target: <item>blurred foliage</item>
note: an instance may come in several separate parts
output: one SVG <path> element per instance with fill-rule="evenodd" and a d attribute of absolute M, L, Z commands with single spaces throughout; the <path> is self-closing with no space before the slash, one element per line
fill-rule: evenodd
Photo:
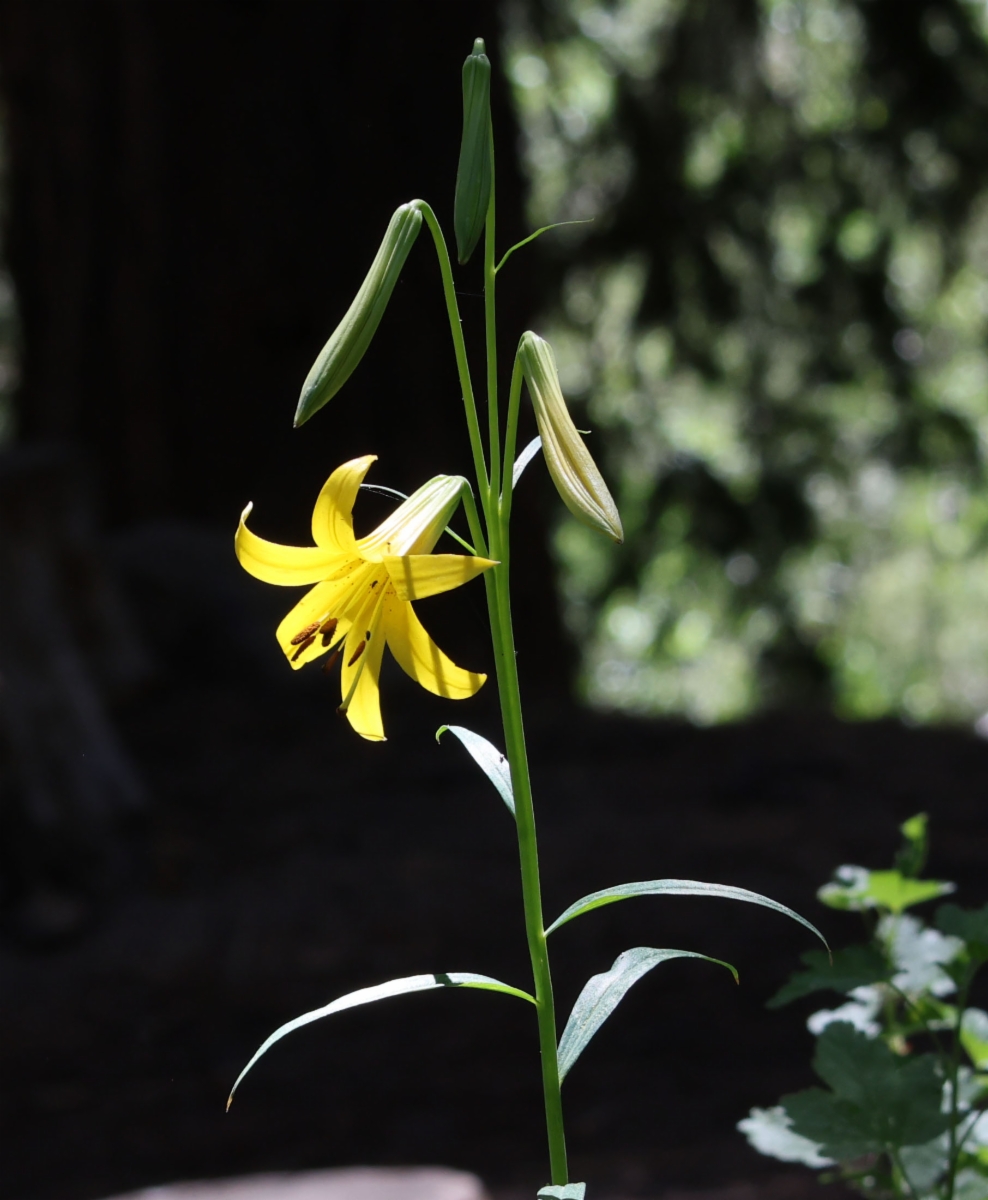
<path fill-rule="evenodd" d="M 521 0 L 508 10 L 507 56 L 522 127 L 531 223 L 593 218 L 542 239 L 551 297 L 540 330 L 555 346 L 565 387 L 596 434 L 589 443 L 614 482 L 629 539 L 617 549 L 563 517 L 555 538 L 569 626 L 584 649 L 584 693 L 595 703 L 648 713 L 681 712 L 702 723 L 735 718 L 761 705 L 832 702 L 846 716 L 897 714 L 911 720 L 969 719 L 988 710 L 988 348 L 988 14 L 984 0 Z"/>

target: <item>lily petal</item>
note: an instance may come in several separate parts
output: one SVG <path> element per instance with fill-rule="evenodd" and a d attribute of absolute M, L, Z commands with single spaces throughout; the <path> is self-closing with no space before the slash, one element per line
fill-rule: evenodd
<path fill-rule="evenodd" d="M 400 557 L 385 556 L 383 561 L 399 599 L 403 601 L 418 600 L 456 588 L 497 564 L 494 560 L 474 556 L 449 554 L 411 554 Z"/>
<path fill-rule="evenodd" d="M 377 455 L 367 455 L 351 460 L 334 470 L 319 494 L 312 515 L 312 534 L 317 546 L 326 548 L 341 554 L 356 554 L 356 544 L 352 524 L 352 510 L 362 482 L 371 465 L 377 460 Z"/>
<path fill-rule="evenodd" d="M 394 589 L 388 587 L 384 600 L 383 630 L 392 653 L 404 671 L 423 687 L 437 695 L 453 699 L 465 699 L 475 694 L 487 679 L 485 674 L 469 672 L 455 665 L 436 645 L 420 623 L 410 604 L 399 599 Z"/>
<path fill-rule="evenodd" d="M 380 708 L 379 679 L 384 647 L 386 639 L 381 620 L 382 601 L 375 596 L 363 605 L 355 618 L 343 652 L 343 663 L 341 671 L 342 695 L 346 697 L 357 680 L 353 695 L 346 711 L 346 717 L 355 731 L 367 740 L 378 741 L 385 740 Z M 358 657 L 354 657 L 361 640 L 366 644 Z"/>
<path fill-rule="evenodd" d="M 346 589 L 352 586 L 352 577 L 348 576 L 342 580 L 317 584 L 293 607 L 279 625 L 275 635 L 292 668 L 297 669 L 319 657 L 344 637 L 352 623 L 345 613 Z M 322 624 L 330 616 L 337 617 L 338 623 L 331 640 L 324 646 L 322 636 L 317 636 L 312 644 L 298 654 L 299 644 L 292 645 L 292 640 L 314 623 Z M 363 566 L 358 559 L 354 564 L 354 569 Z"/>
<path fill-rule="evenodd" d="M 343 564 L 341 556 L 322 547 L 301 547 L 287 546 L 265 540 L 252 533 L 245 523 L 253 508 L 249 503 L 243 512 L 235 539 L 235 551 L 240 564 L 251 574 L 263 581 L 278 585 L 295 586 L 315 583 L 325 579 Z"/>

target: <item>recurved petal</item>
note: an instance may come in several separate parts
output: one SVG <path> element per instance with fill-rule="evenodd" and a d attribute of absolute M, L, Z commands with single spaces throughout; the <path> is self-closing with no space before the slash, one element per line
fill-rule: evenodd
<path fill-rule="evenodd" d="M 320 492 L 312 516 L 312 534 L 317 546 L 324 547 L 337 553 L 354 554 L 356 547 L 352 524 L 352 509 L 364 477 L 377 456 L 366 455 L 343 464 L 333 472 Z"/>
<path fill-rule="evenodd" d="M 486 675 L 467 671 L 455 665 L 436 645 L 420 623 L 410 604 L 399 599 L 393 588 L 388 588 L 384 600 L 383 630 L 394 657 L 405 672 L 423 687 L 437 695 L 453 699 L 465 699 L 475 694 L 486 680 Z"/>
<path fill-rule="evenodd" d="M 315 583 L 333 573 L 342 563 L 342 556 L 323 547 L 293 547 L 267 541 L 252 533 L 245 524 L 253 506 L 248 504 L 241 517 L 235 540 L 235 551 L 240 564 L 250 573 L 263 581 L 278 585 L 295 586 Z"/>
<path fill-rule="evenodd" d="M 385 739 L 380 709 L 379 680 L 385 640 L 385 634 L 380 614 L 380 602 L 376 597 L 363 605 L 355 618 L 343 650 L 343 659 L 341 672 L 342 694 L 345 700 L 356 678 L 356 686 L 346 712 L 347 719 L 358 734 L 368 740 L 381 741 Z"/>
<path fill-rule="evenodd" d="M 418 600 L 456 588 L 490 568 L 499 565 L 495 561 L 475 556 L 448 554 L 411 554 L 400 557 L 384 556 L 383 563 L 389 574 L 397 596 L 402 601 Z"/>
<path fill-rule="evenodd" d="M 346 580 L 319 583 L 308 592 L 290 611 L 279 625 L 276 634 L 278 642 L 293 668 L 297 669 L 319 657 L 340 640 L 348 632 L 351 622 L 339 609 L 341 592 L 350 581 Z M 319 629 L 328 619 L 335 616 L 338 621 L 325 645 Z M 299 635 L 307 632 L 308 636 L 303 638 Z M 307 646 L 309 636 L 313 639 Z"/>

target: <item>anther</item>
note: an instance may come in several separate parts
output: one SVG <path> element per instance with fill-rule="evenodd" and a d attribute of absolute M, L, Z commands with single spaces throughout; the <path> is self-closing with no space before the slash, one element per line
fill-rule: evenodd
<path fill-rule="evenodd" d="M 291 640 L 291 645 L 296 646 L 310 638 L 320 627 L 319 622 L 314 622 L 306 627 L 294 636 Z"/>
<path fill-rule="evenodd" d="M 341 654 L 341 649 L 338 648 L 329 654 L 324 662 L 322 670 L 327 674 L 333 669 Z"/>
<path fill-rule="evenodd" d="M 338 623 L 338 618 L 329 617 L 318 629 L 322 636 L 322 645 L 325 647 L 329 645 L 335 633 Z"/>
<path fill-rule="evenodd" d="M 300 643 L 291 658 L 291 661 L 294 662 L 299 658 L 301 654 L 314 644 L 315 640 L 316 640 L 314 636 L 308 636 L 305 640 Z"/>
<path fill-rule="evenodd" d="M 364 651 L 366 644 L 366 640 L 361 640 L 350 659 L 348 660 L 347 665 L 349 667 L 354 665 Z"/>

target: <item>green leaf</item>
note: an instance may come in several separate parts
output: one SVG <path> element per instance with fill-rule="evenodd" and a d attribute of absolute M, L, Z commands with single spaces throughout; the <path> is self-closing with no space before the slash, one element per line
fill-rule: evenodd
<path fill-rule="evenodd" d="M 978 1071 L 988 1069 L 988 1013 L 978 1008 L 968 1008 L 963 1014 L 960 1031 L 960 1042 Z"/>
<path fill-rule="evenodd" d="M 647 947 L 637 947 L 619 954 L 609 971 L 592 976 L 587 982 L 576 1001 L 559 1043 L 557 1055 L 560 1080 L 564 1078 L 586 1046 L 607 1018 L 612 1014 L 631 986 L 658 964 L 677 958 L 690 958 L 701 959 L 726 967 L 738 982 L 737 971 L 730 964 L 699 953 L 670 949 L 655 949 Z"/>
<path fill-rule="evenodd" d="M 514 252 L 533 241 L 546 232 L 565 226 L 593 222 L 593 218 L 557 222 L 541 227 L 508 249 L 493 271 L 496 276 Z"/>
<path fill-rule="evenodd" d="M 941 932 L 959 938 L 967 944 L 969 950 L 977 957 L 988 957 L 988 904 L 979 910 L 965 910 L 954 904 L 944 904 L 937 911 L 935 921 L 937 927 Z"/>
<path fill-rule="evenodd" d="M 907 819 L 900 827 L 904 842 L 895 856 L 894 865 L 905 877 L 916 878 L 920 875 L 925 865 L 928 853 L 928 815 L 924 812 Z"/>
<path fill-rule="evenodd" d="M 526 992 L 487 976 L 471 973 L 458 972 L 447 974 L 424 974 L 397 979 L 349 993 L 320 1008 L 304 1014 L 282 1025 L 263 1042 L 235 1081 L 227 1102 L 228 1109 L 241 1082 L 254 1065 L 274 1044 L 293 1031 L 322 1018 L 352 1008 L 395 996 L 444 987 L 462 987 L 501 992 L 521 998 L 535 1004 L 534 998 Z"/>
<path fill-rule="evenodd" d="M 816 1072 L 832 1089 L 829 1093 L 816 1088 L 782 1098 L 782 1103 L 797 1133 L 820 1144 L 825 1155 L 841 1160 L 932 1140 L 949 1127 L 949 1115 L 941 1112 L 943 1086 L 936 1055 L 898 1056 L 879 1039 L 872 1039 L 846 1022 L 833 1022 L 820 1035 L 813 1064 Z"/>
<path fill-rule="evenodd" d="M 586 1183 L 569 1183 L 565 1185 L 546 1185 L 538 1191 L 538 1200 L 584 1200 L 586 1188 Z"/>
<path fill-rule="evenodd" d="M 493 744 L 481 736 L 463 727 L 444 725 L 435 733 L 438 742 L 443 732 L 448 731 L 458 738 L 495 787 L 511 813 L 515 814 L 515 804 L 508 760 Z"/>
<path fill-rule="evenodd" d="M 512 488 L 516 487 L 522 474 L 529 463 L 542 448 L 542 436 L 536 435 L 525 447 L 515 460 L 512 475 Z"/>
<path fill-rule="evenodd" d="M 860 911 L 872 908 L 882 908 L 897 914 L 916 904 L 948 894 L 955 890 L 955 884 L 945 881 L 919 880 L 906 877 L 899 870 L 871 871 L 858 866 L 844 865 L 837 870 L 835 880 L 819 889 L 817 898 L 830 907 L 842 910 Z"/>
<path fill-rule="evenodd" d="M 738 900 L 763 906 L 788 916 L 814 933 L 826 947 L 827 941 L 815 926 L 786 906 L 752 891 L 738 887 L 679 879 L 663 879 L 622 884 L 592 893 L 580 899 L 564 911 L 549 927 L 545 933 L 549 934 L 576 917 L 597 908 L 623 899 L 648 895 L 706 896 Z"/>
<path fill-rule="evenodd" d="M 832 965 L 825 953 L 819 950 L 811 950 L 801 954 L 801 959 L 808 969 L 794 974 L 767 1003 L 768 1008 L 778 1008 L 796 999 L 820 990 L 831 990 L 846 994 L 857 987 L 886 981 L 891 978 L 892 970 L 884 957 L 877 948 L 868 945 L 850 947 L 834 952 Z"/>

